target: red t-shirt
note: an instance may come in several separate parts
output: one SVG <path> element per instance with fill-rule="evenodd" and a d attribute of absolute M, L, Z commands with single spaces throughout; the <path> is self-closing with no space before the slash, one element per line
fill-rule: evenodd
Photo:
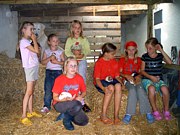
<path fill-rule="evenodd" d="M 72 97 L 75 93 L 78 97 L 79 92 L 85 92 L 86 90 L 86 86 L 82 77 L 83 76 L 81 76 L 78 74 L 75 75 L 74 78 L 70 78 L 66 77 L 67 76 L 63 74 L 61 75 L 60 76 L 56 78 L 52 91 L 52 92 L 60 95 L 63 92 L 67 92 L 71 93 Z M 53 105 L 57 103 L 56 101 L 53 101 Z"/>
<path fill-rule="evenodd" d="M 121 57 L 123 58 L 120 58 L 119 63 L 119 69 L 121 70 L 122 68 L 122 73 L 125 74 L 130 75 L 134 72 L 139 73 L 140 72 L 141 64 L 142 62 L 140 57 L 137 57 L 137 63 L 135 63 L 134 59 L 127 59 L 126 61 L 125 57 Z"/>
<path fill-rule="evenodd" d="M 96 84 L 96 83 L 95 79 L 98 78 L 101 80 L 106 80 L 104 79 L 108 76 L 112 76 L 110 77 L 114 78 L 120 75 L 118 67 L 118 63 L 115 59 L 109 60 L 107 61 L 102 58 L 104 57 L 102 57 L 98 59 L 95 64 L 94 71 L 94 84 Z"/>

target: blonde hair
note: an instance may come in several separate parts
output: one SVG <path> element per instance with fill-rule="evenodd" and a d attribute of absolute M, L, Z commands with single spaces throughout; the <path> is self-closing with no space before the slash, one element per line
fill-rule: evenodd
<path fill-rule="evenodd" d="M 83 30 L 82 23 L 78 20 L 73 20 L 70 27 L 70 37 L 73 38 L 74 36 L 73 27 L 75 24 L 79 24 L 81 28 L 80 38 L 81 36 L 83 39 Z"/>
<path fill-rule="evenodd" d="M 64 63 L 64 69 L 63 74 L 64 74 L 68 73 L 66 71 L 68 70 L 66 68 L 68 63 L 73 60 L 77 62 L 78 63 L 75 57 L 71 56 L 67 58 Z"/>

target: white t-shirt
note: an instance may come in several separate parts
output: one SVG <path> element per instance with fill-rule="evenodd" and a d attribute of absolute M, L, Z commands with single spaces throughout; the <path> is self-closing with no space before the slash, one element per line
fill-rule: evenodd
<path fill-rule="evenodd" d="M 50 48 L 49 48 L 45 50 L 46 56 L 49 57 L 53 54 L 59 62 L 60 61 L 61 61 L 60 55 L 64 52 L 63 51 L 59 49 L 55 51 L 50 50 Z M 62 70 L 62 66 L 58 64 L 54 64 L 50 62 L 52 61 L 49 61 L 46 66 L 46 69 L 55 70 Z"/>

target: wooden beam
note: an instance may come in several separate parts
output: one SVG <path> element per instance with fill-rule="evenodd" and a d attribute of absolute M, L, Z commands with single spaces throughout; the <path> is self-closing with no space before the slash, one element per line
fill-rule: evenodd
<path fill-rule="evenodd" d="M 147 38 L 153 37 L 152 36 L 152 32 L 153 24 L 152 20 L 153 22 L 153 18 L 151 17 L 153 17 L 152 12 L 152 5 L 148 5 L 147 19 L 147 25 L 148 23 L 147 28 Z"/>

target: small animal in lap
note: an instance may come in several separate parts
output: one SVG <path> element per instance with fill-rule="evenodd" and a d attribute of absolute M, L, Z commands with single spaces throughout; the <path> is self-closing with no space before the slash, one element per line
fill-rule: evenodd
<path fill-rule="evenodd" d="M 122 90 L 122 83 L 119 76 L 119 72 L 118 63 L 115 58 L 116 50 L 117 49 L 116 46 L 111 43 L 105 43 L 102 47 L 102 54 L 96 62 L 94 68 L 94 84 L 98 91 L 99 92 L 103 94 L 104 96 L 101 115 L 100 118 L 100 120 L 105 124 L 119 124 L 120 122 L 119 115 L 120 105 L 122 93 L 121 88 Z M 108 108 L 113 95 L 114 95 L 114 102 L 115 106 L 114 111 L 114 121 L 109 118 L 108 119 L 107 112 Z"/>
<path fill-rule="evenodd" d="M 139 106 L 141 115 L 142 114 L 146 114 L 146 118 L 149 124 L 154 122 L 154 118 L 152 114 L 151 113 L 151 108 L 147 95 L 144 90 L 141 84 L 141 76 L 140 72 L 141 64 L 142 63 L 141 58 L 137 56 L 137 51 L 138 53 L 137 46 L 136 42 L 132 41 L 128 41 L 125 45 L 125 56 L 120 58 L 119 62 L 120 74 L 120 75 L 123 79 L 123 81 L 125 85 L 128 90 L 128 98 L 127 102 L 126 113 L 123 119 L 123 122 L 127 124 L 129 124 L 131 120 L 132 116 L 136 114 L 136 107 L 139 100 Z"/>
<path fill-rule="evenodd" d="M 63 123 L 64 127 L 68 130 L 74 130 L 74 126 L 73 123 L 80 126 L 85 126 L 88 122 L 89 120 L 87 116 L 83 110 L 82 109 L 82 105 L 81 103 L 83 99 L 86 95 L 86 86 L 82 77 L 77 73 L 78 67 L 78 63 L 76 59 L 72 57 L 70 57 L 65 61 L 64 68 L 64 74 L 63 74 L 56 78 L 53 88 L 52 93 L 53 91 L 53 105 L 56 111 L 60 113 L 62 113 L 57 117 L 62 117 L 59 119 L 63 119 Z M 67 92 L 71 94 L 73 96 L 69 96 L 62 98 L 61 97 L 62 92 Z"/>

